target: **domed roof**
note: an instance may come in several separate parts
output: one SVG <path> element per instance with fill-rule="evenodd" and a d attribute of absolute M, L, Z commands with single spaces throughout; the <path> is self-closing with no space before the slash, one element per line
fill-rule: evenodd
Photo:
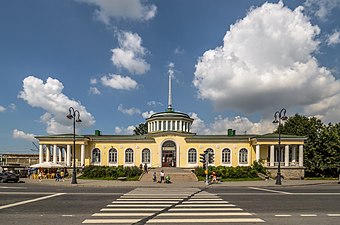
<path fill-rule="evenodd" d="M 166 112 L 162 112 L 156 113 L 152 115 L 147 119 L 150 120 L 148 119 L 163 118 L 170 118 L 168 117 L 175 118 L 173 117 L 180 118 L 184 118 L 191 119 L 190 116 L 184 113 L 172 111 L 164 111 Z"/>

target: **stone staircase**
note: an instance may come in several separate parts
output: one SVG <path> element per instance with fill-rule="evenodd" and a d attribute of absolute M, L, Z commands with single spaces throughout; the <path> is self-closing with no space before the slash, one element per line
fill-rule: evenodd
<path fill-rule="evenodd" d="M 163 170 L 165 174 L 165 176 L 169 175 L 171 179 L 172 182 L 191 182 L 198 181 L 197 178 L 193 172 L 191 170 L 193 169 L 186 169 L 174 167 L 162 167 L 160 168 L 150 168 L 148 172 L 149 173 L 145 173 L 141 176 L 140 181 L 145 182 L 153 182 L 152 177 L 153 177 L 153 173 L 156 172 L 157 179 L 159 182 L 160 178 L 160 171 Z"/>

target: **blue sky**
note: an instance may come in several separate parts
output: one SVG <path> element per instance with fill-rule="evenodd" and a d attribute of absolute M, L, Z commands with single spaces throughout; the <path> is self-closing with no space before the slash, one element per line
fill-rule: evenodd
<path fill-rule="evenodd" d="M 0 2 L 0 71 L 2 79 L 0 93 L 0 153 L 17 152 L 32 152 L 35 135 L 68 133 L 72 131 L 71 122 L 66 117 L 70 105 L 79 110 L 83 121 L 76 131 L 82 134 L 92 134 L 97 128 L 104 134 L 130 134 L 133 128 L 154 112 L 164 111 L 167 107 L 168 79 L 169 73 L 173 78 L 173 106 L 175 110 L 187 113 L 195 119 L 193 131 L 202 134 L 224 134 L 228 128 L 236 129 L 238 133 L 271 133 L 275 128 L 272 123 L 274 112 L 285 107 L 289 116 L 298 113 L 308 116 L 316 116 L 326 122 L 339 123 L 340 115 L 340 23 L 340 0 L 275 1 L 193 0 L 151 1 L 129 0 L 19 1 L 13 0 Z"/>

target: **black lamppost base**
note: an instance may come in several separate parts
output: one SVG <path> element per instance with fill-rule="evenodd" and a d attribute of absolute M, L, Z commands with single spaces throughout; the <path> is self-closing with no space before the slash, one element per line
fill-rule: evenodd
<path fill-rule="evenodd" d="M 281 173 L 277 173 L 276 182 L 275 184 L 277 185 L 281 185 L 282 184 L 281 181 L 282 180 Z"/>
<path fill-rule="evenodd" d="M 71 184 L 77 184 L 76 173 L 76 171 L 73 171 L 72 174 L 72 179 Z"/>

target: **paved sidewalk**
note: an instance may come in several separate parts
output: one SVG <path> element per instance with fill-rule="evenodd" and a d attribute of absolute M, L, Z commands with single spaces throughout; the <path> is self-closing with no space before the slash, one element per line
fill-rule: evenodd
<path fill-rule="evenodd" d="M 45 179 L 40 182 L 39 180 L 24 178 L 20 179 L 29 184 L 41 185 L 64 186 L 90 187 L 146 187 L 199 187 L 203 188 L 207 186 L 203 181 L 193 182 L 177 182 L 169 184 L 137 181 L 133 181 L 99 180 L 95 180 L 77 179 L 77 184 L 71 184 L 71 179 L 67 179 L 63 182 L 58 182 L 53 179 Z M 240 187 L 244 186 L 245 187 L 249 186 L 258 187 L 262 187 L 279 186 L 275 184 L 275 180 L 270 180 L 266 181 L 241 181 L 223 182 L 209 185 L 209 187 L 217 187 L 228 186 L 235 187 L 239 186 Z M 331 184 L 337 184 L 338 180 L 284 180 L 281 186 L 297 186 L 308 185 Z"/>

